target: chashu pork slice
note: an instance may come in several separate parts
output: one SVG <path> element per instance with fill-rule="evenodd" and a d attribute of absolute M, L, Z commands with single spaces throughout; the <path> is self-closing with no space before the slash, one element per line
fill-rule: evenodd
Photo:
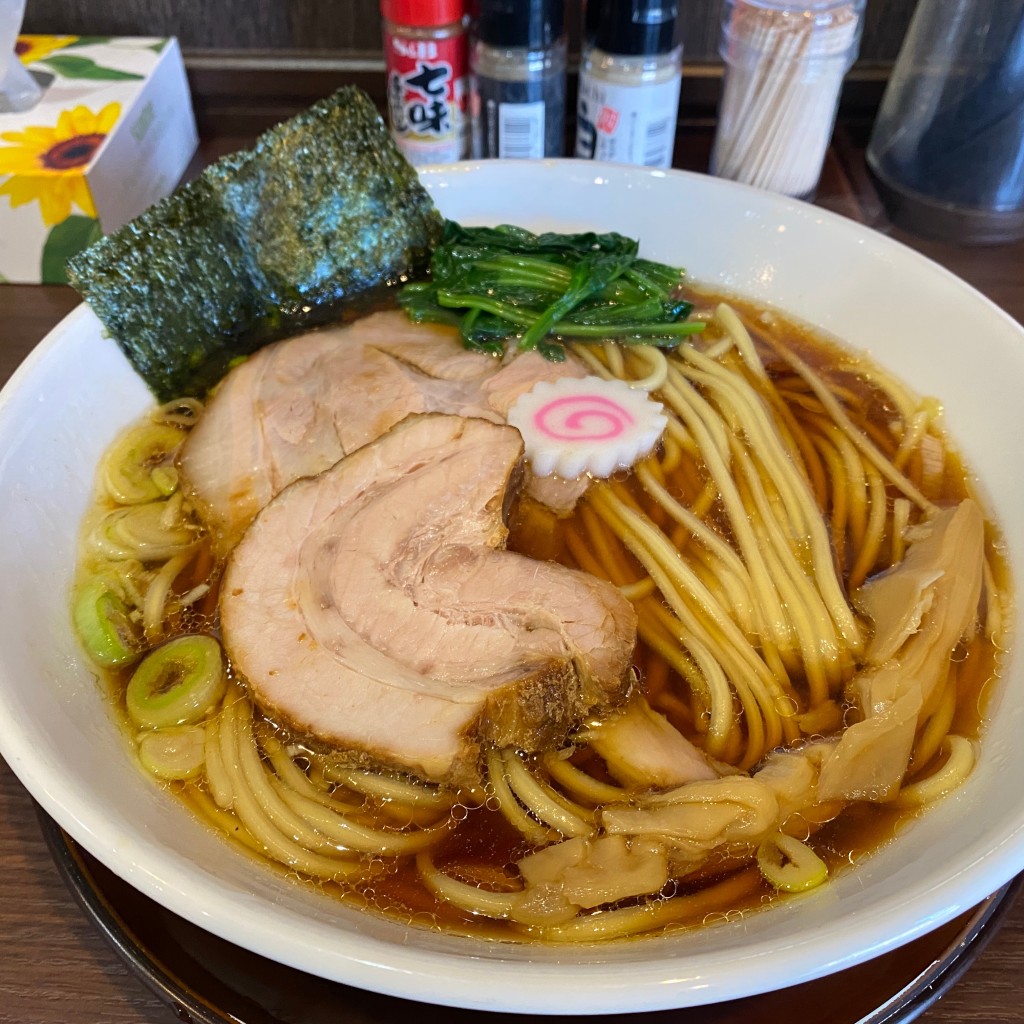
<path fill-rule="evenodd" d="M 323 328 L 265 347 L 231 370 L 211 397 L 197 426 L 190 434 L 179 459 L 185 489 L 212 530 L 219 553 L 230 551 L 256 513 L 286 486 L 298 478 L 317 475 L 413 413 L 441 412 L 501 421 L 514 399 L 539 381 L 586 373 L 578 362 L 551 363 L 535 352 L 520 355 L 505 365 L 493 357 L 465 349 L 453 328 L 414 324 L 401 311 L 376 313 L 344 326 Z M 588 481 L 569 489 L 552 488 L 551 481 L 543 483 L 545 503 L 571 507 Z"/>
<path fill-rule="evenodd" d="M 253 522 L 227 562 L 220 603 L 224 647 L 258 703 L 273 718 L 315 742 L 440 783 L 474 780 L 481 741 L 535 750 L 561 739 L 587 716 L 621 703 L 627 693 L 636 626 L 635 612 L 614 586 L 583 573 L 503 550 L 506 534 L 504 515 L 522 462 L 523 444 L 516 429 L 483 420 L 436 414 L 411 417 L 315 478 L 295 482 L 269 503 Z"/>
<path fill-rule="evenodd" d="M 256 513 L 291 481 L 323 472 L 344 456 L 376 438 L 410 414 L 431 411 L 441 402 L 447 412 L 475 411 L 482 380 L 496 371 L 492 360 L 454 345 L 452 332 L 412 324 L 402 313 L 392 312 L 367 316 L 348 325 L 321 329 L 269 345 L 233 368 L 220 384 L 182 450 L 179 463 L 187 492 L 214 533 L 219 551 L 229 551 Z M 397 359 L 377 346 L 404 342 L 407 359 Z M 466 357 L 444 366 L 434 353 L 438 348 Z M 420 369 L 422 363 L 450 374 L 436 378 Z M 417 348 L 427 350 L 420 361 L 411 356 Z"/>

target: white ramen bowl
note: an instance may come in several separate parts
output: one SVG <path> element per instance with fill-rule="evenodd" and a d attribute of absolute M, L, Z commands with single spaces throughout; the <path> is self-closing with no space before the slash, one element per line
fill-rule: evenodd
<path fill-rule="evenodd" d="M 611 1013 L 700 1005 L 792 985 L 851 966 L 918 937 L 976 904 L 1024 868 L 1024 746 L 1024 666 L 1015 655 L 992 698 L 978 766 L 961 790 L 912 823 L 899 838 L 814 892 L 734 921 L 686 932 L 590 948 L 546 948 L 441 935 L 353 910 L 266 870 L 205 827 L 138 768 L 72 635 L 67 601 L 80 519 L 89 499 L 95 465 L 105 446 L 150 403 L 149 393 L 89 310 L 81 306 L 53 331 L 17 372 L 0 399 L 0 751 L 41 806 L 83 847 L 142 892 L 181 916 L 243 947 L 310 973 L 371 990 L 428 1002 L 491 1010 L 567 1014 Z M 515 223 L 531 228 L 617 230 L 639 239 L 643 255 L 687 267 L 693 280 L 774 305 L 868 353 L 920 392 L 942 398 L 948 429 L 975 471 L 981 496 L 1005 532 L 1006 552 L 1015 579 L 1024 579 L 1024 479 L 1016 449 L 1024 431 L 1024 330 L 970 287 L 914 252 L 857 224 L 807 205 L 708 177 L 571 161 L 470 163 L 423 171 L 423 178 L 444 214 L 471 224 Z"/>

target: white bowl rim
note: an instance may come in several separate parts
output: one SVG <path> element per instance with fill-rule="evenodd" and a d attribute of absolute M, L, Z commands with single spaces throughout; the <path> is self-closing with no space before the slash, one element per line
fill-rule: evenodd
<path fill-rule="evenodd" d="M 237 907 L 232 915 L 208 911 L 205 881 L 198 888 L 195 873 L 149 849 L 146 864 L 126 862 L 117 822 L 108 822 L 90 804 L 80 780 L 59 779 L 31 745 L 30 737 L 13 718 L 4 687 L 0 686 L 0 751 L 45 812 L 100 861 L 155 900 L 199 926 L 213 929 L 230 941 L 299 968 L 358 987 L 438 1004 L 520 1012 L 571 1013 L 610 1013 L 690 1006 L 768 991 L 779 986 L 780 972 L 787 985 L 810 980 L 890 950 L 944 923 L 988 896 L 1024 867 L 1024 815 L 968 846 L 950 877 L 908 886 L 903 898 L 886 902 L 880 920 L 859 923 L 864 937 L 859 948 L 851 949 L 847 937 L 838 930 L 810 933 L 780 950 L 769 936 L 736 954 L 731 975 L 695 956 L 691 966 L 660 957 L 647 964 L 630 962 L 624 972 L 600 956 L 588 963 L 530 962 L 490 948 L 487 955 L 458 957 L 457 972 L 466 984 L 460 994 L 451 991 L 452 956 L 415 947 L 339 935 L 336 946 L 318 948 L 314 959 L 295 933 L 275 937 L 267 934 L 266 908 L 258 903 Z M 975 309 L 1012 327 L 1024 339 L 1024 331 L 1013 319 L 958 278 L 907 247 L 828 211 L 687 172 L 659 172 L 566 160 L 514 166 L 514 175 L 544 181 L 544 175 L 595 175 L 611 181 L 688 180 L 701 189 L 730 189 L 758 207 L 769 205 L 783 215 L 814 219 L 860 242 L 866 238 L 904 265 L 909 259 L 930 275 L 940 274 Z M 0 394 L 0 438 L 9 427 L 4 416 L 15 397 L 30 386 L 43 363 L 58 357 L 68 338 L 94 317 L 83 305 L 66 317 L 29 356 Z M 423 178 L 435 189 L 465 174 L 501 178 L 512 173 L 507 161 L 424 169 Z M 586 1011 L 572 1000 L 584 986 Z M 0 480 L 6 459 L 0 453 Z"/>

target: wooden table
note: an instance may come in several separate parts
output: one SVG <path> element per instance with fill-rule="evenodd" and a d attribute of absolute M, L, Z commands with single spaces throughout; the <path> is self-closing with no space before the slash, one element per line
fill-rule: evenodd
<path fill-rule="evenodd" d="M 56 872 L 41 834 L 34 803 L 5 764 L 0 763 L 0 1024 L 169 1024 L 178 1017 L 135 978 L 82 914 Z M 938 261 L 982 291 L 1020 321 L 1024 323 L 1024 243 L 989 249 L 973 249 L 917 239 L 892 230 L 864 172 L 862 151 L 843 136 L 830 155 L 816 201 L 821 205 L 889 233 Z M 1001 930 L 960 983 L 919 1019 L 930 1024 L 992 1024 L 1024 1020 L 1024 903 L 1022 899 L 1009 913 Z M 37 342 L 79 301 L 77 295 L 67 288 L 0 285 L 0 382 L 5 381 Z M 677 165 L 701 168 L 707 153 L 706 137 L 681 138 Z M 244 134 L 205 138 L 199 162 L 247 143 Z"/>

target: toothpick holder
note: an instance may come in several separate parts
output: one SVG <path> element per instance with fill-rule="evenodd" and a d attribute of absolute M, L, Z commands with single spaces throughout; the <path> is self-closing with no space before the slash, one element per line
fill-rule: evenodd
<path fill-rule="evenodd" d="M 865 0 L 825 0 L 797 5 L 766 0 L 725 0 L 720 51 L 726 66 L 711 168 L 715 175 L 796 197 L 807 198 L 814 194 L 834 127 L 842 81 L 858 53 Z"/>

